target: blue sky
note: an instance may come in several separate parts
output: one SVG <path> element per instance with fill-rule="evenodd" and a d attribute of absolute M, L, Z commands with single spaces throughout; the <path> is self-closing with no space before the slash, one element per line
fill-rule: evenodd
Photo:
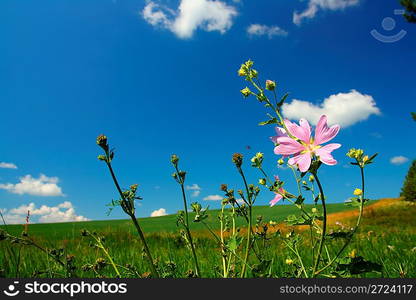
<path fill-rule="evenodd" d="M 107 218 L 105 204 L 118 197 L 105 166 L 95 158 L 100 152 L 95 143 L 97 134 L 105 133 L 116 150 L 114 166 L 123 187 L 139 182 L 140 195 L 144 198 L 138 210 L 138 216 L 146 216 L 162 208 L 169 214 L 181 209 L 180 189 L 170 176 L 173 171 L 169 159 L 172 152 L 180 155 L 182 168 L 188 171 L 187 184 L 200 186 L 199 196 L 192 197 L 193 190 L 189 190 L 189 199 L 217 208 L 220 201 L 203 201 L 206 196 L 220 194 L 219 185 L 225 182 L 236 189 L 241 188 L 240 179 L 231 162 L 233 152 L 243 152 L 247 161 L 257 151 L 264 152 L 268 171 L 287 180 L 287 190 L 295 189 L 290 171 L 275 168 L 277 158 L 268 137 L 273 135 L 273 128 L 256 126 L 265 119 L 265 109 L 253 99 L 243 100 L 239 92 L 247 84 L 235 74 L 241 63 L 250 58 L 254 61 L 262 80 L 271 79 L 278 81 L 278 93 L 290 92 L 289 105 L 296 99 L 309 102 L 310 111 L 297 109 L 287 116 L 295 119 L 300 114 L 313 119 L 313 113 L 324 112 L 336 123 L 346 124 L 334 141 L 343 145 L 333 153 L 339 164 L 333 167 L 323 166 L 321 176 L 330 202 L 343 202 L 359 182 L 359 172 L 348 166 L 345 154 L 350 147 L 360 147 L 370 153 L 379 152 L 376 163 L 367 169 L 368 194 L 369 198 L 396 197 L 414 154 L 416 143 L 411 135 L 416 125 L 408 113 L 413 110 L 416 93 L 414 69 L 416 25 L 406 23 L 393 9 L 401 9 L 397 1 L 383 1 L 383 5 L 375 5 L 370 0 L 234 1 L 185 0 L 135 1 L 130 0 L 78 1 L 28 1 L 24 3 L 6 0 L 0 3 L 1 37 L 0 98 L 2 102 L 0 152 L 0 205 L 10 222 L 24 222 L 24 211 L 31 209 L 35 222 L 115 218 L 125 217 L 118 208 Z M 394 43 L 382 43 L 369 33 L 374 29 L 386 36 L 393 36 L 404 29 L 406 35 Z M 354 107 L 327 108 L 323 102 L 330 97 L 336 103 L 357 103 Z M 255 184 L 260 175 L 247 164 L 248 178 Z M 257 204 L 266 205 L 273 195 L 264 190 Z"/>

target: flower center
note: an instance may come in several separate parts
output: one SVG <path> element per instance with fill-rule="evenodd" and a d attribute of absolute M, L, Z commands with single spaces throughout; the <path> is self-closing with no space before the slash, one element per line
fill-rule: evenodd
<path fill-rule="evenodd" d="M 318 149 L 322 147 L 319 145 L 315 145 L 314 141 L 312 138 L 309 143 L 302 143 L 304 147 L 304 149 L 301 153 L 303 154 L 308 153 L 312 154 L 313 153 Z"/>

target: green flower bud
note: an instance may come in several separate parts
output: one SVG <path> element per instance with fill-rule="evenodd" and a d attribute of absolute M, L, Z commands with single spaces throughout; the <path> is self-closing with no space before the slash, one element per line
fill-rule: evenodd
<path fill-rule="evenodd" d="M 98 155 L 97 159 L 98 157 L 98 160 L 102 161 L 106 161 L 107 160 L 105 155 Z"/>
<path fill-rule="evenodd" d="M 243 77 L 247 76 L 247 70 L 246 66 L 242 65 L 238 71 L 238 76 L 242 76 Z"/>
<path fill-rule="evenodd" d="M 251 90 L 247 87 L 245 88 L 240 91 L 242 95 L 246 98 L 251 95 L 252 91 L 251 93 Z"/>
<path fill-rule="evenodd" d="M 226 192 L 227 192 L 228 186 L 225 184 L 221 184 L 220 186 L 220 190 Z"/>
<path fill-rule="evenodd" d="M 232 157 L 232 162 L 237 166 L 235 167 L 240 168 L 242 166 L 243 160 L 243 155 L 239 153 L 234 153 Z"/>
<path fill-rule="evenodd" d="M 266 80 L 266 89 L 270 91 L 271 91 L 275 90 L 276 86 L 276 85 L 275 81 L 270 80 Z"/>
<path fill-rule="evenodd" d="M 186 172 L 184 171 L 179 171 L 179 177 L 184 181 L 186 174 Z"/>
<path fill-rule="evenodd" d="M 284 164 L 284 160 L 283 159 L 279 159 L 278 162 L 279 165 L 283 165 Z"/>
<path fill-rule="evenodd" d="M 262 178 L 260 179 L 259 180 L 259 184 L 262 185 L 266 185 L 266 179 Z"/>
<path fill-rule="evenodd" d="M 312 182 L 314 182 L 315 179 L 313 175 L 310 175 L 309 177 L 309 181 Z"/>
<path fill-rule="evenodd" d="M 179 157 L 177 155 L 173 154 L 171 157 L 171 163 L 175 166 L 177 165 L 179 161 Z"/>
<path fill-rule="evenodd" d="M 106 136 L 101 134 L 101 135 L 98 136 L 96 141 L 99 146 L 105 150 L 108 150 L 108 141 Z"/>
<path fill-rule="evenodd" d="M 139 184 L 134 184 L 130 186 L 130 190 L 134 193 L 137 191 L 138 185 Z"/>
<path fill-rule="evenodd" d="M 249 60 L 245 62 L 245 65 L 247 68 L 251 68 L 253 66 L 254 62 L 249 59 Z"/>
<path fill-rule="evenodd" d="M 252 69 L 251 71 L 250 69 L 250 77 L 255 78 L 259 77 L 258 76 L 258 72 L 256 70 Z"/>

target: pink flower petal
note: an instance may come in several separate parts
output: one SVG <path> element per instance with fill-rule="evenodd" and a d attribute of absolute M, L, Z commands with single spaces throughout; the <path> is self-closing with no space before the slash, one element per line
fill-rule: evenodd
<path fill-rule="evenodd" d="M 281 137 L 277 139 L 277 141 L 279 145 L 278 146 L 274 148 L 274 153 L 278 155 L 280 154 L 283 155 L 291 155 L 300 152 L 304 150 L 304 146 L 299 143 L 296 141 L 288 137 Z"/>
<path fill-rule="evenodd" d="M 340 125 L 333 125 L 333 126 L 329 128 L 327 124 L 327 117 L 324 115 L 322 115 L 316 127 L 315 132 L 315 145 L 316 145 L 322 144 L 329 141 L 335 137 L 338 133 L 340 129 Z"/>
<path fill-rule="evenodd" d="M 300 119 L 299 123 L 301 127 L 302 127 L 306 134 L 309 138 L 306 142 L 309 142 L 311 134 L 311 127 L 309 123 L 306 119 L 302 118 L 303 119 Z"/>
<path fill-rule="evenodd" d="M 315 153 L 319 158 L 322 163 L 329 165 L 333 165 L 337 164 L 337 162 L 333 157 L 331 154 L 332 151 L 342 146 L 339 144 L 333 143 L 323 146 L 323 147 L 316 150 L 315 149 Z"/>
<path fill-rule="evenodd" d="M 306 172 L 309 168 L 311 164 L 311 157 L 310 153 L 303 153 L 305 154 L 300 154 L 289 159 L 288 163 L 291 165 L 297 165 L 300 171 L 302 172 Z"/>
<path fill-rule="evenodd" d="M 273 206 L 283 198 L 283 196 L 278 193 L 277 192 L 274 198 L 275 199 L 272 199 L 269 203 L 271 207 Z"/>
<path fill-rule="evenodd" d="M 305 120 L 302 121 L 303 125 L 304 126 L 300 126 L 295 123 L 293 123 L 286 119 L 284 122 L 290 134 L 303 141 L 307 144 L 310 140 L 310 134 L 311 134 L 310 130 L 310 126 L 304 122 Z M 309 128 L 306 127 L 309 126 Z"/>
<path fill-rule="evenodd" d="M 273 136 L 269 138 L 272 140 L 276 145 L 277 143 L 277 139 L 280 137 L 287 137 L 287 135 L 285 129 L 276 126 L 275 129 L 276 132 L 276 136 Z"/>

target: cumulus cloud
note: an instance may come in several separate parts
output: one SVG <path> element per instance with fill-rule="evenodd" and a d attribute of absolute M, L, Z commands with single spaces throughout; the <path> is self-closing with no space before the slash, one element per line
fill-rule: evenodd
<path fill-rule="evenodd" d="M 400 165 L 405 163 L 409 161 L 409 159 L 407 157 L 403 156 L 395 156 L 390 159 L 390 163 L 391 163 L 395 165 Z"/>
<path fill-rule="evenodd" d="M 163 216 L 167 215 L 166 209 L 162 208 L 160 208 L 160 209 L 153 211 L 150 216 L 152 217 L 156 217 Z"/>
<path fill-rule="evenodd" d="M 270 39 L 271 39 L 276 36 L 287 36 L 288 32 L 284 30 L 277 26 L 270 26 L 259 24 L 252 24 L 248 27 L 247 28 L 247 32 L 250 37 L 259 36 L 266 36 Z"/>
<path fill-rule="evenodd" d="M 339 10 L 343 10 L 348 7 L 357 5 L 359 2 L 359 0 L 309 0 L 308 6 L 304 11 L 300 12 L 295 11 L 293 14 L 293 21 L 296 25 L 300 25 L 304 19 L 311 19 L 315 17 L 316 13 L 320 10 L 329 10 L 334 11 Z"/>
<path fill-rule="evenodd" d="M 177 10 L 172 10 L 153 1 L 148 1 L 141 13 L 144 20 L 153 26 L 167 29 L 174 33 L 177 37 L 184 39 L 191 38 L 197 29 L 201 29 L 209 32 L 213 31 L 217 31 L 223 34 L 230 29 L 233 24 L 233 18 L 237 15 L 237 11 L 235 7 L 226 4 L 225 2 L 217 0 L 181 0 Z"/>
<path fill-rule="evenodd" d="M 77 215 L 74 208 L 72 202 L 66 201 L 55 206 L 42 205 L 38 207 L 33 203 L 25 204 L 15 208 L 7 210 L 7 209 L 2 210 L 6 223 L 11 224 L 21 224 L 26 222 L 26 217 L 29 210 L 30 214 L 30 223 L 48 223 L 65 222 L 69 222 L 88 221 L 89 219 L 81 215 Z"/>
<path fill-rule="evenodd" d="M 199 196 L 202 189 L 198 184 L 194 184 L 190 186 L 188 185 L 184 188 L 187 190 L 193 191 L 191 195 L 193 197 L 197 197 Z"/>
<path fill-rule="evenodd" d="M 61 189 L 58 185 L 59 179 L 56 177 L 48 177 L 42 174 L 38 178 L 34 178 L 30 174 L 20 178 L 20 182 L 15 184 L 10 183 L 4 184 L 0 184 L 0 188 L 8 191 L 12 193 L 21 195 L 25 194 L 37 196 L 64 196 Z"/>
<path fill-rule="evenodd" d="M 298 120 L 304 118 L 316 125 L 321 115 L 325 114 L 328 118 L 328 123 L 333 124 L 338 124 L 345 128 L 358 122 L 366 120 L 371 115 L 381 115 L 380 109 L 376 105 L 376 103 L 372 96 L 363 94 L 355 90 L 351 90 L 350 92 L 331 95 L 320 104 L 314 104 L 310 102 L 295 99 L 290 103 L 285 103 L 282 107 L 283 114 L 287 119 Z"/>
<path fill-rule="evenodd" d="M 16 165 L 12 163 L 0 162 L 0 168 L 11 169 L 17 169 L 17 166 Z"/>
<path fill-rule="evenodd" d="M 219 201 L 224 199 L 224 197 L 220 195 L 209 195 L 205 197 L 204 196 L 203 200 L 208 201 Z"/>

